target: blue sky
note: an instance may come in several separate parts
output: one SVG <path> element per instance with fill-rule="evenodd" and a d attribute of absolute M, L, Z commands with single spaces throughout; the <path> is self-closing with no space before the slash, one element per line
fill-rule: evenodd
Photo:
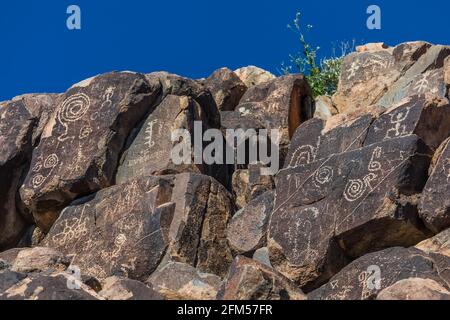
<path fill-rule="evenodd" d="M 284 0 L 268 1 L 220 0 L 75 0 L 69 1 L 31 0 L 0 1 L 0 101 L 9 99 L 19 94 L 33 92 L 63 92 L 72 84 L 93 75 L 114 70 L 131 70 L 145 72 L 164 70 L 194 78 L 206 76 L 219 67 L 226 66 L 232 69 L 250 64 L 257 65 L 276 73 L 282 61 L 287 61 L 289 53 L 294 52 L 299 48 L 295 34 L 285 27 L 300 10 L 305 23 L 314 25 L 313 31 L 308 34 L 310 42 L 321 47 L 321 55 L 331 54 L 332 44 L 354 39 L 359 43 L 383 41 L 391 45 L 410 40 L 424 40 L 436 43 L 450 44 L 450 0 L 411 1 L 401 0 L 342 0 L 338 1 Z M 80 6 L 82 13 L 82 31 L 69 31 L 66 27 L 66 8 L 73 3 Z M 380 5 L 382 12 L 382 31 L 371 31 L 366 28 L 366 8 L 372 4 Z"/>

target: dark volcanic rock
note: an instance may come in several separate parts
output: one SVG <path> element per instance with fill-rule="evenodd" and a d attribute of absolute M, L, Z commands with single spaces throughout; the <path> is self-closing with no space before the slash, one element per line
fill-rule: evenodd
<path fill-rule="evenodd" d="M 176 166 L 172 163 L 171 154 L 174 144 L 171 140 L 171 134 L 174 129 L 186 129 L 190 130 L 192 139 L 193 137 L 194 121 L 202 121 L 201 116 L 203 113 L 200 106 L 191 98 L 184 96 L 167 95 L 146 120 L 141 130 L 132 144 L 127 150 L 118 171 L 117 178 L 117 183 L 122 183 L 128 180 L 144 175 L 164 174 L 190 170 L 194 172 L 201 172 L 201 169 L 194 165 L 189 168 L 185 165 Z"/>
<path fill-rule="evenodd" d="M 116 277 L 114 276 L 104 280 L 103 288 L 99 293 L 100 296 L 107 300 L 163 300 L 163 298 L 160 294 L 156 292 L 150 287 L 138 281 L 125 278 Z"/>
<path fill-rule="evenodd" d="M 356 260 L 344 268 L 325 285 L 309 294 L 308 298 L 314 300 L 364 300 L 376 298 L 380 291 L 391 286 L 401 280 L 411 278 L 420 278 L 433 280 L 445 287 L 449 280 L 448 276 L 443 278 L 442 274 L 442 270 L 449 267 L 450 258 L 446 257 L 439 257 L 445 259 L 445 265 L 436 264 L 436 260 L 431 256 L 415 248 L 406 249 L 404 248 L 396 247 L 366 255 Z M 380 278 L 376 279 L 379 274 Z"/>
<path fill-rule="evenodd" d="M 192 174 L 181 174 L 176 176 L 148 177 L 132 180 L 122 185 L 112 187 L 100 191 L 92 198 L 66 208 L 47 236 L 43 244 L 59 250 L 68 255 L 75 255 L 72 263 L 80 267 L 83 274 L 88 274 L 101 279 L 114 275 L 119 275 L 143 281 L 158 267 L 164 257 L 193 265 L 201 270 L 218 274 L 225 274 L 232 258 L 226 239 L 226 226 L 232 212 L 231 197 L 223 187 L 210 177 Z"/>
<path fill-rule="evenodd" d="M 221 68 L 213 73 L 211 76 L 204 81 L 205 85 L 209 90 L 213 96 L 219 110 L 222 111 L 234 111 L 240 100 L 248 88 L 235 73 L 227 68 Z"/>
<path fill-rule="evenodd" d="M 38 140 L 42 132 L 43 124 L 48 120 L 48 116 L 53 108 L 53 103 L 56 97 L 55 95 L 26 95 L 15 98 L 13 101 L 5 102 L 0 109 L 0 225 L 0 251 L 10 248 L 16 245 L 32 220 L 23 209 L 23 205 L 20 202 L 17 196 L 17 192 L 20 186 L 23 176 L 27 172 L 32 153 L 32 149 Z"/>
<path fill-rule="evenodd" d="M 227 236 L 229 243 L 233 251 L 237 254 L 241 254 L 252 253 L 256 250 L 265 246 L 266 245 L 267 229 L 268 222 L 273 209 L 274 195 L 274 191 L 269 191 L 253 200 L 245 207 L 236 213 L 233 217 L 228 227 Z"/>
<path fill-rule="evenodd" d="M 159 82 L 149 83 L 143 75 L 125 72 L 105 74 L 85 81 L 74 86 L 58 99 L 57 107 L 45 128 L 39 145 L 34 151 L 30 170 L 21 189 L 21 198 L 32 213 L 38 226 L 47 232 L 63 208 L 76 198 L 109 186 L 113 183 L 120 153 L 127 137 L 133 128 L 150 109 L 161 90 Z"/>
<path fill-rule="evenodd" d="M 166 265 L 152 274 L 147 283 L 151 284 L 156 291 L 168 300 L 214 300 L 221 284 L 221 278 L 215 275 L 204 273 L 187 264 L 175 262 L 171 262 Z"/>
<path fill-rule="evenodd" d="M 122 156 L 116 177 L 117 184 L 144 175 L 160 175 L 187 172 L 201 173 L 215 178 L 224 185 L 228 187 L 228 167 L 218 164 L 195 164 L 194 157 L 194 144 L 195 140 L 194 131 L 194 122 L 200 123 L 202 133 L 209 129 L 220 129 L 220 115 L 212 95 L 206 87 L 197 81 L 162 72 L 158 72 L 146 75 L 150 82 L 160 82 L 162 89 L 162 93 L 155 107 L 148 116 L 133 133 L 128 140 L 126 150 Z M 172 143 L 172 135 L 177 129 L 185 130 L 189 133 L 191 157 L 191 164 L 175 164 L 172 160 L 172 151 L 175 151 L 174 146 L 183 142 L 178 136 L 176 141 Z M 201 142 L 203 150 L 208 146 L 206 142 Z"/>
<path fill-rule="evenodd" d="M 442 145 L 435 154 L 429 180 L 428 180 L 421 198 L 420 207 L 420 215 L 427 226 L 436 233 L 450 227 L 450 153 L 450 137 Z"/>
<path fill-rule="evenodd" d="M 308 290 L 322 284 L 347 264 L 347 257 L 356 258 L 368 252 L 382 249 L 391 246 L 408 246 L 413 245 L 424 239 L 429 235 L 417 217 L 417 197 L 423 188 L 430 159 L 430 151 L 416 135 L 392 139 L 352 151 L 333 155 L 327 158 L 304 165 L 282 170 L 278 175 L 275 205 L 269 227 L 268 245 L 272 263 L 276 269 Z"/>
<path fill-rule="evenodd" d="M 217 300 L 305 300 L 306 296 L 289 280 L 271 268 L 258 262 L 242 256 L 238 256 L 234 261 L 226 278 L 217 296 Z"/>

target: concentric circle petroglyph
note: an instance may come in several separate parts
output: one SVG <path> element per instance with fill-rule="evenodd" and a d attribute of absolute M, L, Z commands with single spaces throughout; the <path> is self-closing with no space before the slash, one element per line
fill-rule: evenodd
<path fill-rule="evenodd" d="M 58 116 L 60 121 L 64 123 L 70 122 L 74 122 L 80 119 L 85 115 L 88 110 L 90 106 L 90 98 L 86 95 L 82 93 L 78 93 L 67 98 L 63 103 Z"/>

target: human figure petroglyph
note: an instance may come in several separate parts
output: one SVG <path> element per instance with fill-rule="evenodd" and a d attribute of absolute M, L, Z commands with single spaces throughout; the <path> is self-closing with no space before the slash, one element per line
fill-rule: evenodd
<path fill-rule="evenodd" d="M 59 121 L 64 128 L 64 133 L 58 137 L 58 140 L 62 142 L 70 138 L 68 136 L 69 124 L 77 121 L 81 119 L 86 114 L 90 107 L 91 103 L 90 99 L 87 95 L 82 93 L 78 93 L 66 98 L 59 109 L 57 117 Z"/>
<path fill-rule="evenodd" d="M 144 139 L 144 145 L 146 145 L 150 148 L 154 147 L 156 143 L 153 140 L 154 125 L 158 123 L 158 120 L 151 120 L 147 125 L 145 132 L 146 135 Z"/>
<path fill-rule="evenodd" d="M 355 77 L 357 73 L 361 67 L 357 61 L 354 61 L 348 71 L 347 81 L 348 80 L 350 80 Z"/>
<path fill-rule="evenodd" d="M 390 120 L 391 124 L 394 124 L 394 127 L 388 130 L 387 130 L 386 134 L 385 139 L 389 139 L 406 135 L 407 134 L 406 129 L 406 125 L 402 123 L 408 118 L 411 108 L 412 107 L 407 107 L 406 109 L 402 109 L 397 112 L 390 114 L 391 119 Z"/>
<path fill-rule="evenodd" d="M 103 98 L 104 100 L 102 104 L 102 109 L 105 108 L 110 108 L 112 104 L 112 100 L 111 100 L 114 95 L 115 89 L 117 88 L 113 87 L 108 87 L 103 95 Z"/>

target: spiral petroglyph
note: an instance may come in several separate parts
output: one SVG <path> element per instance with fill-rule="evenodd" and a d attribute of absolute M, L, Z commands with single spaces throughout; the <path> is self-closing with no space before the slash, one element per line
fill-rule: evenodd
<path fill-rule="evenodd" d="M 344 196 L 347 201 L 352 202 L 356 201 L 357 200 L 362 197 L 366 190 L 366 183 L 363 181 L 359 179 L 353 179 L 348 182 L 344 192 Z"/>

